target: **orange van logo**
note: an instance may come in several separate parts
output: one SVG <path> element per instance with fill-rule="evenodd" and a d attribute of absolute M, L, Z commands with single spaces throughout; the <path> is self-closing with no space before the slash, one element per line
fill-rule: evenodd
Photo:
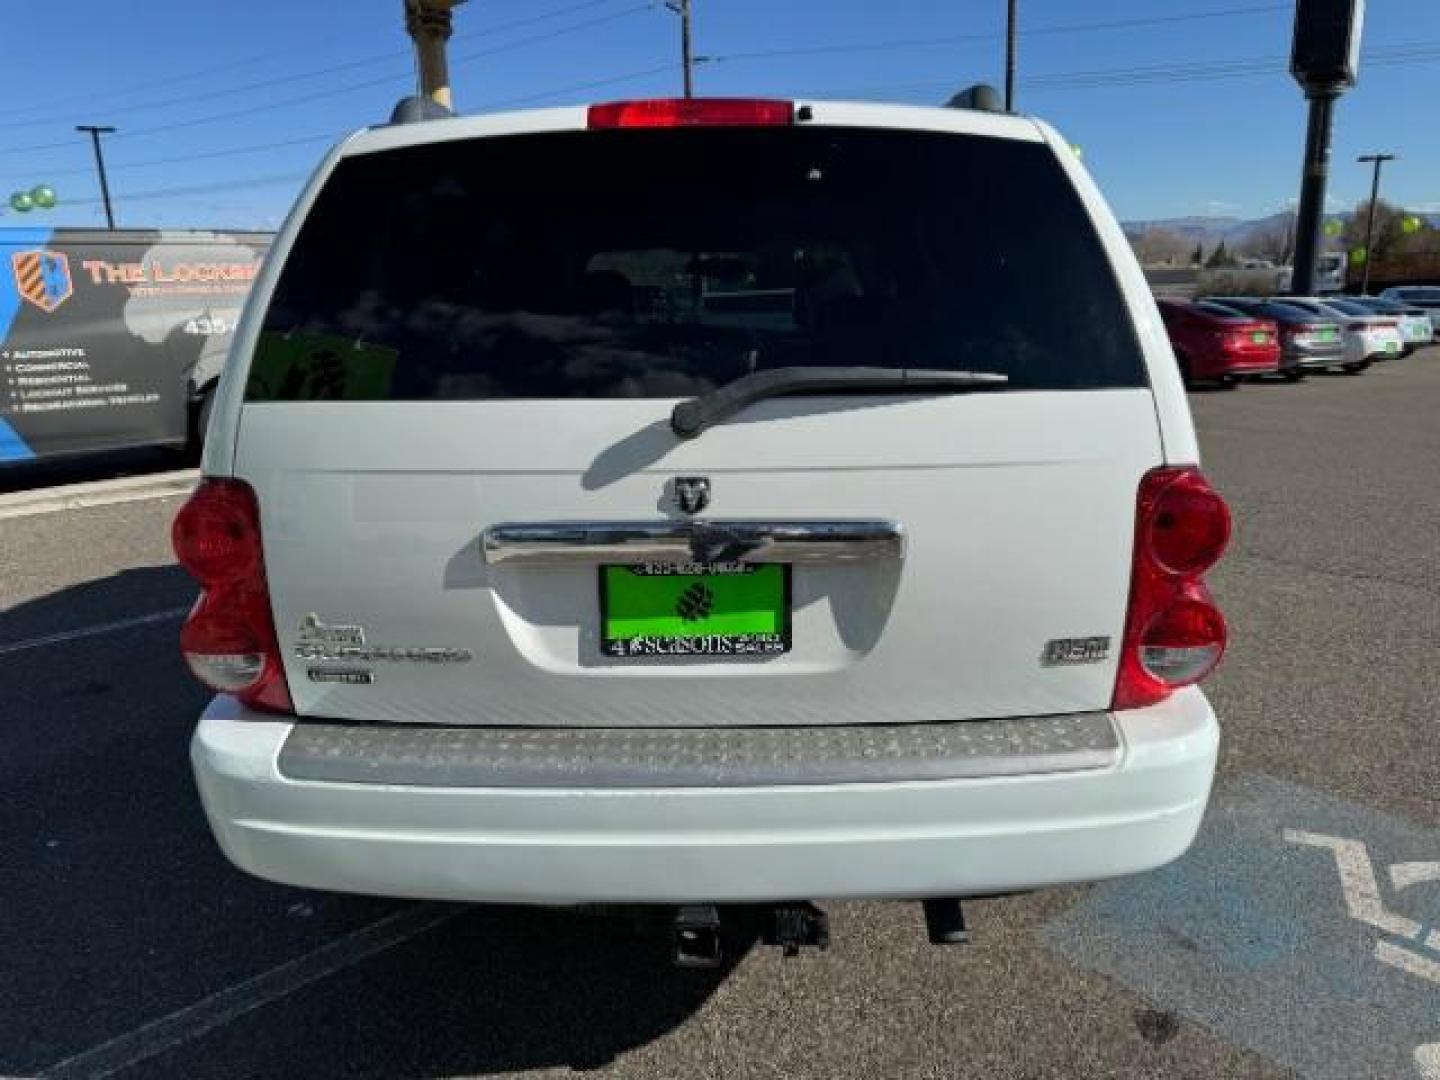
<path fill-rule="evenodd" d="M 73 294 L 73 284 L 66 254 L 44 250 L 33 250 L 12 253 L 12 268 L 17 290 L 21 298 L 49 314 L 53 312 Z"/>

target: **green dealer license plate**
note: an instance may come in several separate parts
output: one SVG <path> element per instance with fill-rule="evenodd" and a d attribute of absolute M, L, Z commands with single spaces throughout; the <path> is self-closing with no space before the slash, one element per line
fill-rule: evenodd
<path fill-rule="evenodd" d="M 601 647 L 606 656 L 629 658 L 677 656 L 772 656 L 788 652 L 791 646 L 790 607 L 790 569 L 787 565 L 731 563 L 652 563 L 600 567 Z"/>

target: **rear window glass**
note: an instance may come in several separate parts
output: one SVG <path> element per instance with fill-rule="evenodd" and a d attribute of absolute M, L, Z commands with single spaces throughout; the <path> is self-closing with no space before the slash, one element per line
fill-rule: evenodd
<path fill-rule="evenodd" d="M 270 303 L 247 385 L 249 400 L 677 397 L 700 393 L 756 370 L 789 366 L 866 365 L 999 371 L 1009 375 L 1012 390 L 1143 386 L 1144 368 L 1134 330 L 1105 254 L 1076 194 L 1046 146 L 976 137 L 867 130 L 786 128 L 586 132 L 466 140 L 361 156 L 341 162 L 304 223 Z"/>
<path fill-rule="evenodd" d="M 1266 306 L 1264 310 L 1269 315 L 1276 318 L 1293 322 L 1315 321 L 1315 313 L 1300 306 L 1288 303 L 1273 303 Z"/>
<path fill-rule="evenodd" d="M 1353 302 L 1338 300 L 1328 300 L 1325 306 L 1345 314 L 1356 316 L 1367 316 L 1372 313 L 1363 306 Z"/>
<path fill-rule="evenodd" d="M 1251 317 L 1237 308 L 1214 302 L 1205 301 L 1194 304 L 1197 308 L 1203 311 L 1223 318 L 1236 319 L 1246 319 Z"/>

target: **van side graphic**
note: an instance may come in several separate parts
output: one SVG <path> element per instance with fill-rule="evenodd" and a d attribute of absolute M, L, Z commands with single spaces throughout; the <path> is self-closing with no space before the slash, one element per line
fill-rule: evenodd
<path fill-rule="evenodd" d="M 73 284 L 67 256 L 63 253 L 44 250 L 31 250 L 12 253 L 12 268 L 18 293 L 22 299 L 48 313 L 53 312 L 73 294 Z"/>

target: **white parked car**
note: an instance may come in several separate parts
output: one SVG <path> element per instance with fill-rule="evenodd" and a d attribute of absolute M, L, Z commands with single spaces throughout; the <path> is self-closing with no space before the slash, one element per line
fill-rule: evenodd
<path fill-rule="evenodd" d="M 1404 304 L 1409 307 L 1421 308 L 1428 312 L 1436 335 L 1440 337 L 1440 286 L 1399 286 L 1384 289 L 1379 295 L 1383 299 Z"/>
<path fill-rule="evenodd" d="M 932 931 L 963 898 L 1145 872 L 1179 857 L 1195 837 L 1213 780 L 1219 728 L 1198 683 L 1221 659 L 1227 629 L 1203 579 L 1228 541 L 1229 513 L 1202 473 L 1183 386 L 1147 284 L 1116 221 L 1068 143 L 1042 122 L 984 111 L 810 102 L 695 99 L 633 102 L 401 124 L 360 131 L 330 152 L 303 193 L 252 291 L 216 404 L 199 487 L 174 523 L 177 555 L 204 590 L 180 637 L 190 669 L 216 692 L 192 740 L 198 788 L 221 848 L 243 870 L 292 885 L 391 896 L 546 904 L 780 902 L 829 897 L 931 898 Z"/>
<path fill-rule="evenodd" d="M 1400 332 L 1398 320 L 1370 312 L 1341 298 L 1295 297 L 1282 297 L 1284 303 L 1337 322 L 1341 328 L 1345 359 L 1341 369 L 1350 374 L 1359 374 L 1376 361 L 1400 355 L 1404 348 L 1404 340 Z"/>
<path fill-rule="evenodd" d="M 1409 306 L 1377 297 L 1362 296 L 1345 298 L 1351 302 L 1360 306 L 1370 313 L 1396 319 L 1406 347 L 1403 351 L 1407 354 L 1422 346 L 1431 344 L 1435 336 L 1431 316 L 1422 308 Z"/>

